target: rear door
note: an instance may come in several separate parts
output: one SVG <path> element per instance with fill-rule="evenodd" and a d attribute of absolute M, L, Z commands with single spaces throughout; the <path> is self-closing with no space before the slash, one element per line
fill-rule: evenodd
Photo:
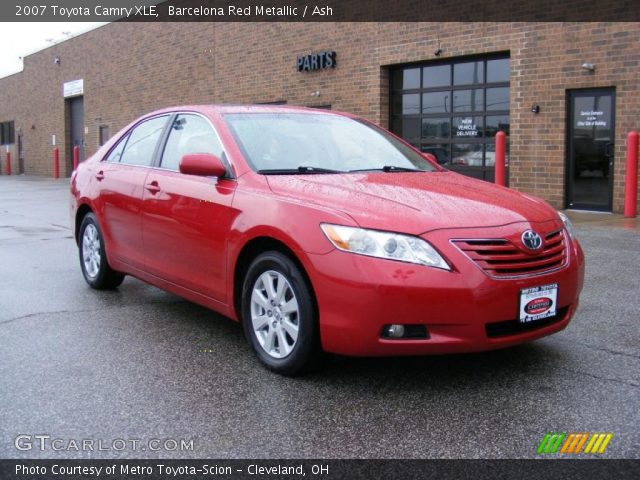
<path fill-rule="evenodd" d="M 179 173 L 179 161 L 186 153 L 210 153 L 224 159 L 225 154 L 217 133 L 208 119 L 198 114 L 184 113 L 175 117 L 170 128 L 158 168 L 151 169 L 143 193 L 142 216 L 142 227 L 146 270 L 163 279 L 226 304 L 226 248 L 228 233 L 236 214 L 231 206 L 236 184 L 234 179 L 193 176 Z"/>
<path fill-rule="evenodd" d="M 141 210 L 144 185 L 160 139 L 169 118 L 168 114 L 146 120 L 136 126 L 111 150 L 106 159 L 101 162 L 95 176 L 100 185 L 101 194 L 98 209 L 102 227 L 107 241 L 109 254 L 116 259 L 138 268 L 143 268 L 141 222 Z"/>

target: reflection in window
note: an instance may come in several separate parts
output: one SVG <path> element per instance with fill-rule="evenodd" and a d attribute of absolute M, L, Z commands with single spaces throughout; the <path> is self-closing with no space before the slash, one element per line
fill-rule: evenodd
<path fill-rule="evenodd" d="M 397 133 L 400 131 L 402 138 L 409 139 L 420 138 L 420 118 L 404 117 L 406 118 L 398 117 L 393 120 L 393 131 Z"/>
<path fill-rule="evenodd" d="M 484 61 L 478 61 L 474 62 L 459 63 L 454 65 L 454 85 L 462 85 L 484 83 Z"/>
<path fill-rule="evenodd" d="M 436 117 L 434 118 L 424 118 L 422 121 L 422 138 L 449 138 L 451 133 L 450 128 L 450 117 Z"/>
<path fill-rule="evenodd" d="M 494 137 L 498 130 L 505 132 L 508 137 L 510 124 L 509 115 L 501 115 L 497 116 L 486 116 L 485 132 L 487 137 Z"/>
<path fill-rule="evenodd" d="M 498 88 L 486 88 L 486 111 L 499 110 L 509 110 L 510 106 L 509 93 L 509 87 L 502 87 Z"/>
<path fill-rule="evenodd" d="M 485 167 L 493 167 L 495 164 L 495 143 L 487 143 L 485 149 L 486 147 L 485 158 Z M 506 148 L 506 152 L 505 159 L 507 166 L 509 163 L 509 153 L 510 145 L 507 141 Z"/>
<path fill-rule="evenodd" d="M 420 94 L 406 94 L 402 96 L 402 114 L 416 114 L 420 113 Z"/>
<path fill-rule="evenodd" d="M 498 82 L 508 82 L 510 74 L 510 61 L 508 58 L 492 60 L 487 61 L 487 83 Z"/>
<path fill-rule="evenodd" d="M 422 113 L 426 114 L 435 113 L 445 113 L 451 111 L 451 91 L 438 92 L 424 93 L 422 97 L 423 102 Z"/>
<path fill-rule="evenodd" d="M 403 70 L 403 75 L 402 88 L 406 90 L 407 89 L 416 89 L 420 88 L 420 68 L 415 68 L 411 69 Z"/>
<path fill-rule="evenodd" d="M 454 91 L 453 110 L 455 112 L 480 111 L 484 111 L 484 93 L 482 89 L 474 89 L 472 90 L 458 90 Z"/>
<path fill-rule="evenodd" d="M 439 66 L 432 66 L 423 68 L 423 88 L 431 88 L 451 85 L 451 65 L 441 65 Z"/>
<path fill-rule="evenodd" d="M 440 165 L 446 165 L 450 163 L 449 146 L 448 144 L 435 144 L 431 145 L 423 145 L 420 150 L 424 153 L 428 153 L 432 154 Z"/>
<path fill-rule="evenodd" d="M 474 166 L 481 167 L 483 164 L 483 144 L 452 144 L 452 164 L 460 166 Z"/>

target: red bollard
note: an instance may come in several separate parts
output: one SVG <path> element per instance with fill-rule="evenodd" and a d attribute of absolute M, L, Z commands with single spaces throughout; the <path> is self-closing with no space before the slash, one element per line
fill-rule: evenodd
<path fill-rule="evenodd" d="M 638 178 L 638 160 L 639 134 L 635 131 L 630 131 L 627 136 L 626 174 L 625 175 L 625 191 L 624 216 L 628 218 L 634 218 L 637 213 L 637 200 Z"/>
<path fill-rule="evenodd" d="M 59 149 L 56 147 L 54 147 L 53 152 L 53 178 L 58 180 L 59 176 Z"/>
<path fill-rule="evenodd" d="M 495 139 L 495 183 L 499 185 L 506 186 L 506 136 L 503 131 L 497 131 Z"/>
<path fill-rule="evenodd" d="M 8 150 L 6 153 L 6 173 L 7 175 L 11 175 L 11 158 L 10 153 Z"/>
<path fill-rule="evenodd" d="M 74 171 L 77 170 L 79 162 L 79 148 L 78 146 L 74 146 L 73 149 L 73 169 Z"/>

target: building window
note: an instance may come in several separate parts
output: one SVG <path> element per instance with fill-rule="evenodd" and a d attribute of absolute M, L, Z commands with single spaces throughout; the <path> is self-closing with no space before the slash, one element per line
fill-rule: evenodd
<path fill-rule="evenodd" d="M 15 143 L 14 122 L 12 121 L 9 121 L 0 123 L 0 145 L 6 145 Z"/>
<path fill-rule="evenodd" d="M 99 128 L 99 146 L 102 146 L 106 144 L 110 137 L 109 132 L 109 126 L 107 125 L 101 125 Z"/>
<path fill-rule="evenodd" d="M 433 154 L 439 163 L 452 170 L 486 180 L 493 180 L 493 167 L 495 159 L 494 137 L 500 129 L 509 135 L 510 89 L 509 83 L 510 61 L 507 55 L 493 55 L 488 57 L 468 58 L 450 61 L 397 67 L 391 70 L 391 113 L 390 124 L 391 130 L 424 152 Z"/>

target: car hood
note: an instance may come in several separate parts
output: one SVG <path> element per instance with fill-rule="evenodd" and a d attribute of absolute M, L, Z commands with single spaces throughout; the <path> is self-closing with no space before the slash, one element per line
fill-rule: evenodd
<path fill-rule="evenodd" d="M 349 215 L 362 227 L 418 234 L 437 229 L 448 228 L 470 228 L 499 226 L 517 222 L 541 222 L 558 219 L 555 210 L 542 200 L 506 188 L 451 172 L 427 172 L 423 173 L 405 172 L 372 172 L 368 173 L 266 176 L 273 193 L 291 200 L 338 210 Z"/>

